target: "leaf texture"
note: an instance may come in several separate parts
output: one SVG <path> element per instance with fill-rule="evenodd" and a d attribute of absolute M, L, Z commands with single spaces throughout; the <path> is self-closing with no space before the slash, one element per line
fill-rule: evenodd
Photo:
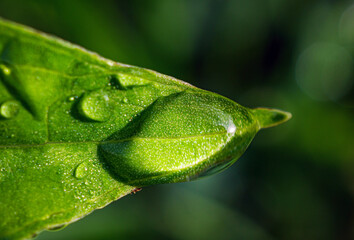
<path fill-rule="evenodd" d="M 55 228 L 77 220 L 96 209 L 100 208 L 140 187 L 155 184 L 187 181 L 217 172 L 231 165 L 245 150 L 260 128 L 276 125 L 289 119 L 290 115 L 278 110 L 251 110 L 217 94 L 199 89 L 186 83 L 150 70 L 112 62 L 82 48 L 23 26 L 0 19 L 0 239 L 19 239 L 30 238 L 42 230 Z"/>

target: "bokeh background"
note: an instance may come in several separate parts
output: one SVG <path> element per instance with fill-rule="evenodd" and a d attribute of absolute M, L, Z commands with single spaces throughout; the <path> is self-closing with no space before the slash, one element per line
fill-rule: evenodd
<path fill-rule="evenodd" d="M 354 239 L 354 20 L 354 2 L 346 0 L 124 0 L 0 0 L 0 16 L 58 36 L 116 61 L 149 68 L 182 79 L 199 87 L 219 93 L 249 107 L 265 106 L 283 109 L 293 113 L 293 120 L 278 127 L 261 131 L 246 152 L 236 164 L 220 174 L 194 182 L 150 187 L 134 195 L 130 195 L 100 210 L 58 232 L 44 232 L 36 239 L 83 239 L 87 240 L 110 239 L 246 239 L 313 239 Z"/>

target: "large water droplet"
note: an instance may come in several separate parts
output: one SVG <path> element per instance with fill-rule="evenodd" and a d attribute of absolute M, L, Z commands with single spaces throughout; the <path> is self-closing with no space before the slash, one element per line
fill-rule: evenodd
<path fill-rule="evenodd" d="M 88 119 L 101 122 L 106 121 L 112 116 L 112 108 L 110 105 L 110 99 L 108 95 L 102 91 L 97 91 L 99 92 L 93 92 L 85 96 L 84 96 L 79 105 L 79 111 L 82 115 Z"/>
<path fill-rule="evenodd" d="M 11 73 L 11 69 L 5 65 L 4 64 L 0 64 L 0 71 L 5 75 L 10 75 Z"/>
<path fill-rule="evenodd" d="M 88 171 L 88 167 L 86 162 L 83 162 L 77 166 L 75 170 L 74 175 L 77 179 L 81 179 L 85 177 L 86 176 Z"/>
<path fill-rule="evenodd" d="M 18 102 L 11 100 L 10 100 L 3 103 L 0 108 L 0 115 L 5 118 L 8 119 L 15 117 L 18 113 L 20 108 L 20 104 L 19 106 Z"/>

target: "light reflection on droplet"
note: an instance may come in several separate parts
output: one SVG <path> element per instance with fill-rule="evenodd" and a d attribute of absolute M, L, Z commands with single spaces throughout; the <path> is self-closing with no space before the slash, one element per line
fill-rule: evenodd
<path fill-rule="evenodd" d="M 229 115 L 225 116 L 224 114 L 224 119 L 220 121 L 220 125 L 224 127 L 228 134 L 234 134 L 236 132 L 237 128 L 231 116 Z M 221 114 L 220 116 L 222 116 Z"/>
<path fill-rule="evenodd" d="M 236 132 L 236 127 L 234 123 L 232 122 L 231 121 L 227 129 L 227 132 L 232 134 Z"/>
<path fill-rule="evenodd" d="M 68 99 L 70 102 L 74 101 L 79 97 L 75 96 L 70 96 Z"/>

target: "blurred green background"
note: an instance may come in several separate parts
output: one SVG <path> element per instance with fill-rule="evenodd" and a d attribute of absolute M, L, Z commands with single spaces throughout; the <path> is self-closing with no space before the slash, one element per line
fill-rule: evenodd
<path fill-rule="evenodd" d="M 199 87 L 219 93 L 249 107 L 265 106 L 283 109 L 293 113 L 293 119 L 287 123 L 273 129 L 267 129 L 259 133 L 247 151 L 236 164 L 220 174 L 194 182 L 150 187 L 134 195 L 127 196 L 119 200 L 58 232 L 45 232 L 38 236 L 38 240 L 51 239 L 237 239 L 354 239 L 354 17 L 354 3 L 347 0 L 129 0 L 123 1 L 99 0 L 0 0 L 0 16 L 55 35 L 84 47 L 112 60 L 153 69 L 189 82 Z"/>

